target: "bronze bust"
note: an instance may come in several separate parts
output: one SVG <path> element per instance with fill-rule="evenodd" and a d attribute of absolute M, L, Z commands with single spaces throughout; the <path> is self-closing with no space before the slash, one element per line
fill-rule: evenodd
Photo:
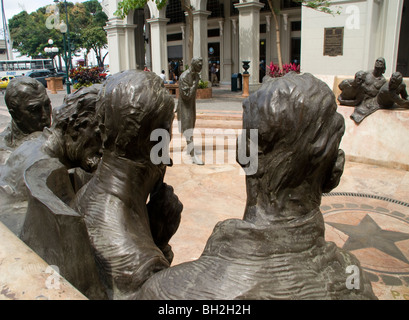
<path fill-rule="evenodd" d="M 10 153 L 22 143 L 27 140 L 35 138 L 40 135 L 44 127 L 50 127 L 51 123 L 51 102 L 47 94 L 45 87 L 38 81 L 29 77 L 21 76 L 23 77 L 17 77 L 11 80 L 7 87 L 5 95 L 5 101 L 12 119 L 9 125 L 0 135 L 0 164 L 4 164 Z"/>
<path fill-rule="evenodd" d="M 343 117 L 336 112 L 337 107 L 333 93 L 324 83 L 309 74 L 299 75 L 291 73 L 279 79 L 265 82 L 260 89 L 243 102 L 243 130 L 258 130 L 258 169 L 255 174 L 246 176 L 247 200 L 243 220 L 231 219 L 217 223 L 200 258 L 157 272 L 143 284 L 136 298 L 143 299 L 376 299 L 369 282 L 366 278 L 356 257 L 324 239 L 324 222 L 319 207 L 322 194 L 337 186 L 343 171 L 344 154 L 339 145 L 345 129 Z M 361 282 L 360 289 L 349 289 L 346 284 L 348 275 L 345 269 L 351 265 L 357 266 Z"/>

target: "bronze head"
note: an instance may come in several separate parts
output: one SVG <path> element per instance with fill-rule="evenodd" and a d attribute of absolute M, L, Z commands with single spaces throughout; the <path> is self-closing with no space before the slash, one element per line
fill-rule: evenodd
<path fill-rule="evenodd" d="M 50 127 L 51 123 L 51 102 L 47 94 L 45 87 L 38 81 L 29 77 L 21 76 L 23 77 L 17 77 L 10 81 L 7 87 L 5 95 L 5 101 L 13 121 L 23 133 L 28 134 L 38 131 L 42 131 L 44 127 Z"/>
<path fill-rule="evenodd" d="M 129 70 L 113 75 L 107 80 L 102 88 L 97 107 L 99 116 L 101 130 L 103 135 L 103 143 L 104 149 L 114 153 L 118 156 L 133 160 L 148 160 L 150 157 L 150 151 L 156 142 L 150 140 L 151 133 L 156 129 L 164 129 L 171 133 L 172 124 L 174 116 L 174 103 L 173 99 L 165 88 L 160 77 L 153 73 L 136 70 Z"/>
<path fill-rule="evenodd" d="M 328 192 L 337 186 L 343 171 L 344 160 L 344 152 L 338 148 L 345 129 L 344 118 L 336 111 L 337 107 L 334 95 L 328 86 L 310 74 L 299 75 L 295 73 L 290 73 L 283 77 L 264 83 L 261 88 L 243 102 L 243 129 L 250 130 L 258 130 L 257 138 L 258 150 L 258 168 L 256 174 L 246 176 L 248 199 L 248 207 L 259 206 L 262 201 L 273 214 L 285 215 L 285 208 L 288 202 L 301 203 L 306 207 L 318 207 L 322 193 Z M 247 138 L 247 148 L 252 143 L 250 134 Z"/>

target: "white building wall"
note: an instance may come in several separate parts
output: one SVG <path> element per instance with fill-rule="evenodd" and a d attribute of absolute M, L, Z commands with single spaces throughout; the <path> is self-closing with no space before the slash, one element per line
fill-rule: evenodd
<path fill-rule="evenodd" d="M 301 57 L 301 67 L 303 72 L 324 75 L 353 75 L 360 70 L 372 70 L 377 57 L 382 57 L 386 59 L 387 68 L 385 76 L 390 76 L 396 69 L 400 22 L 403 0 L 370 0 L 364 1 L 334 1 L 333 10 L 339 9 L 342 13 L 333 15 L 319 12 L 305 7 L 302 8 Z M 344 27 L 343 56 L 332 57 L 323 55 L 324 45 L 324 28 Z"/>

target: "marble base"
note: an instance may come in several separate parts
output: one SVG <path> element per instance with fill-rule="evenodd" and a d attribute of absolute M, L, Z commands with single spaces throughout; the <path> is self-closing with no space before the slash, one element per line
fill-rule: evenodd
<path fill-rule="evenodd" d="M 11 232 L 11 231 L 0 222 L 0 259 L 0 300 L 86 300 L 87 298 L 83 295 L 67 281 L 58 274 L 55 266 L 50 266 Z"/>
<path fill-rule="evenodd" d="M 354 111 L 354 107 L 338 106 L 338 112 L 344 116 L 346 127 L 345 133 L 341 143 L 341 147 L 346 153 L 348 160 L 370 164 L 374 164 L 390 168 L 409 170 L 409 149 L 406 147 L 409 146 L 409 110 L 402 109 L 388 110 L 382 109 L 377 111 L 366 118 L 358 125 L 349 117 Z"/>

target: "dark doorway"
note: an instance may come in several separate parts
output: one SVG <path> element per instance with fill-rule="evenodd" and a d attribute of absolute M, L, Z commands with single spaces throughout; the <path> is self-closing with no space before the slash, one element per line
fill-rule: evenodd
<path fill-rule="evenodd" d="M 139 69 L 143 70 L 145 66 L 145 46 L 144 29 L 145 17 L 144 13 L 144 9 L 136 9 L 134 15 L 134 21 L 133 21 L 136 26 L 135 29 L 135 53 L 136 63 Z"/>
<path fill-rule="evenodd" d="M 214 64 L 215 64 L 217 69 L 218 69 L 217 73 L 216 73 L 218 81 L 220 81 L 220 43 L 218 42 L 210 42 L 212 43 L 208 43 L 208 64 L 209 79 L 212 79 L 210 69 L 213 63 Z"/>
<path fill-rule="evenodd" d="M 260 41 L 260 45 L 259 49 L 260 55 L 259 76 L 259 82 L 261 83 L 263 78 L 266 74 L 266 39 L 261 39 Z"/>
<path fill-rule="evenodd" d="M 291 63 L 300 64 L 301 46 L 301 38 L 291 38 Z"/>

